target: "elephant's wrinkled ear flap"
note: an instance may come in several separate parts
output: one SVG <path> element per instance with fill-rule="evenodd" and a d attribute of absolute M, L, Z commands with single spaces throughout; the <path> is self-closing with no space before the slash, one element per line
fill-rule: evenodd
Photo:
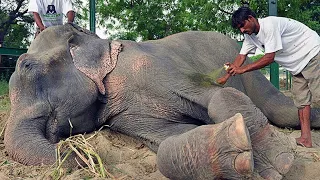
<path fill-rule="evenodd" d="M 117 60 L 118 55 L 121 50 L 121 44 L 118 42 L 112 42 L 110 47 L 109 41 L 101 39 L 87 39 L 86 42 L 76 43 L 71 43 L 70 50 L 74 63 L 77 69 L 82 72 L 87 76 L 94 81 L 98 88 L 100 93 L 104 95 L 105 93 L 105 88 L 103 82 L 103 80 L 109 72 L 110 72 L 115 68 Z M 84 40 L 79 40 L 82 41 Z"/>

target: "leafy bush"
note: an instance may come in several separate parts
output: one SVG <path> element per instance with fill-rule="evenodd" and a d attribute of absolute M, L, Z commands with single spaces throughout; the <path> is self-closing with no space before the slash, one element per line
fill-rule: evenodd
<path fill-rule="evenodd" d="M 265 55 L 263 54 L 259 54 L 254 56 L 249 57 L 253 62 L 258 60 L 259 59 Z"/>

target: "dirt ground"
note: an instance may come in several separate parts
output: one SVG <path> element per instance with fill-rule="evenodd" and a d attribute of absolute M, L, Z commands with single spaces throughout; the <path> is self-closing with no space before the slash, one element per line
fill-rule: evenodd
<path fill-rule="evenodd" d="M 156 160 L 156 155 L 146 147 L 134 139 L 121 134 L 111 132 L 105 129 L 106 130 L 99 131 L 89 142 L 92 146 L 96 148 L 96 152 L 100 155 L 107 171 L 107 178 L 102 178 L 98 175 L 93 173 L 89 173 L 88 169 L 77 168 L 79 169 L 62 169 L 63 175 L 61 179 L 73 180 L 74 179 L 122 179 L 127 180 L 131 179 L 148 180 L 167 180 L 157 169 Z M 13 179 L 52 179 L 51 174 L 55 168 L 52 166 L 45 166 L 41 167 L 35 166 L 25 166 L 16 162 L 15 162 L 8 157 L 4 149 L 3 138 L 3 130 L 8 117 L 8 110 L 0 110 L 0 130 L 1 134 L 0 143 L 0 180 Z M 296 159 L 290 171 L 284 177 L 285 180 L 320 180 L 320 131 L 313 130 L 312 132 L 314 148 L 308 148 L 298 147 L 295 153 Z M 299 131 L 292 131 L 284 130 L 293 137 L 298 137 L 300 133 Z"/>

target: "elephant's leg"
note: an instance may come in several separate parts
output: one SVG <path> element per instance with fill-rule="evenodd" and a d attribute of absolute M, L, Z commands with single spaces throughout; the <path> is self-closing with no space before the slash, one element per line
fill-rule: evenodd
<path fill-rule="evenodd" d="M 272 179 L 281 179 L 283 174 L 285 174 L 289 171 L 294 159 L 293 150 L 295 147 L 294 139 L 289 137 L 282 133 L 276 130 L 273 126 L 269 124 L 267 119 L 264 115 L 252 102 L 249 98 L 241 92 L 231 88 L 223 88 L 213 95 L 208 106 L 208 112 L 210 117 L 217 123 L 221 122 L 230 117 L 236 113 L 242 113 L 249 131 L 250 136 L 253 149 L 253 153 L 255 164 L 255 171 L 259 173 L 262 177 Z"/>
<path fill-rule="evenodd" d="M 253 172 L 253 161 L 252 150 L 249 135 L 242 116 L 241 114 L 236 114 L 235 116 L 221 123 L 213 125 L 203 125 L 182 134 L 169 137 L 160 144 L 157 154 L 157 164 L 159 169 L 162 174 L 171 179 L 179 179 L 183 180 L 190 179 L 242 179 L 251 177 Z"/>

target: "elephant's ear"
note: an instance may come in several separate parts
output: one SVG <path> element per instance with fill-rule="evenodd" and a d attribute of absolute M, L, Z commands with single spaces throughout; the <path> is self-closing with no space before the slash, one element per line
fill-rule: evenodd
<path fill-rule="evenodd" d="M 77 34 L 72 36 L 69 40 L 70 52 L 73 59 L 74 64 L 78 70 L 82 72 L 87 76 L 94 81 L 98 88 L 101 94 L 105 95 L 105 88 L 103 82 L 103 80 L 109 72 L 110 72 L 115 68 L 118 56 L 122 48 L 121 43 L 116 41 L 111 42 L 107 40 L 92 37 L 84 36 L 80 36 Z"/>

